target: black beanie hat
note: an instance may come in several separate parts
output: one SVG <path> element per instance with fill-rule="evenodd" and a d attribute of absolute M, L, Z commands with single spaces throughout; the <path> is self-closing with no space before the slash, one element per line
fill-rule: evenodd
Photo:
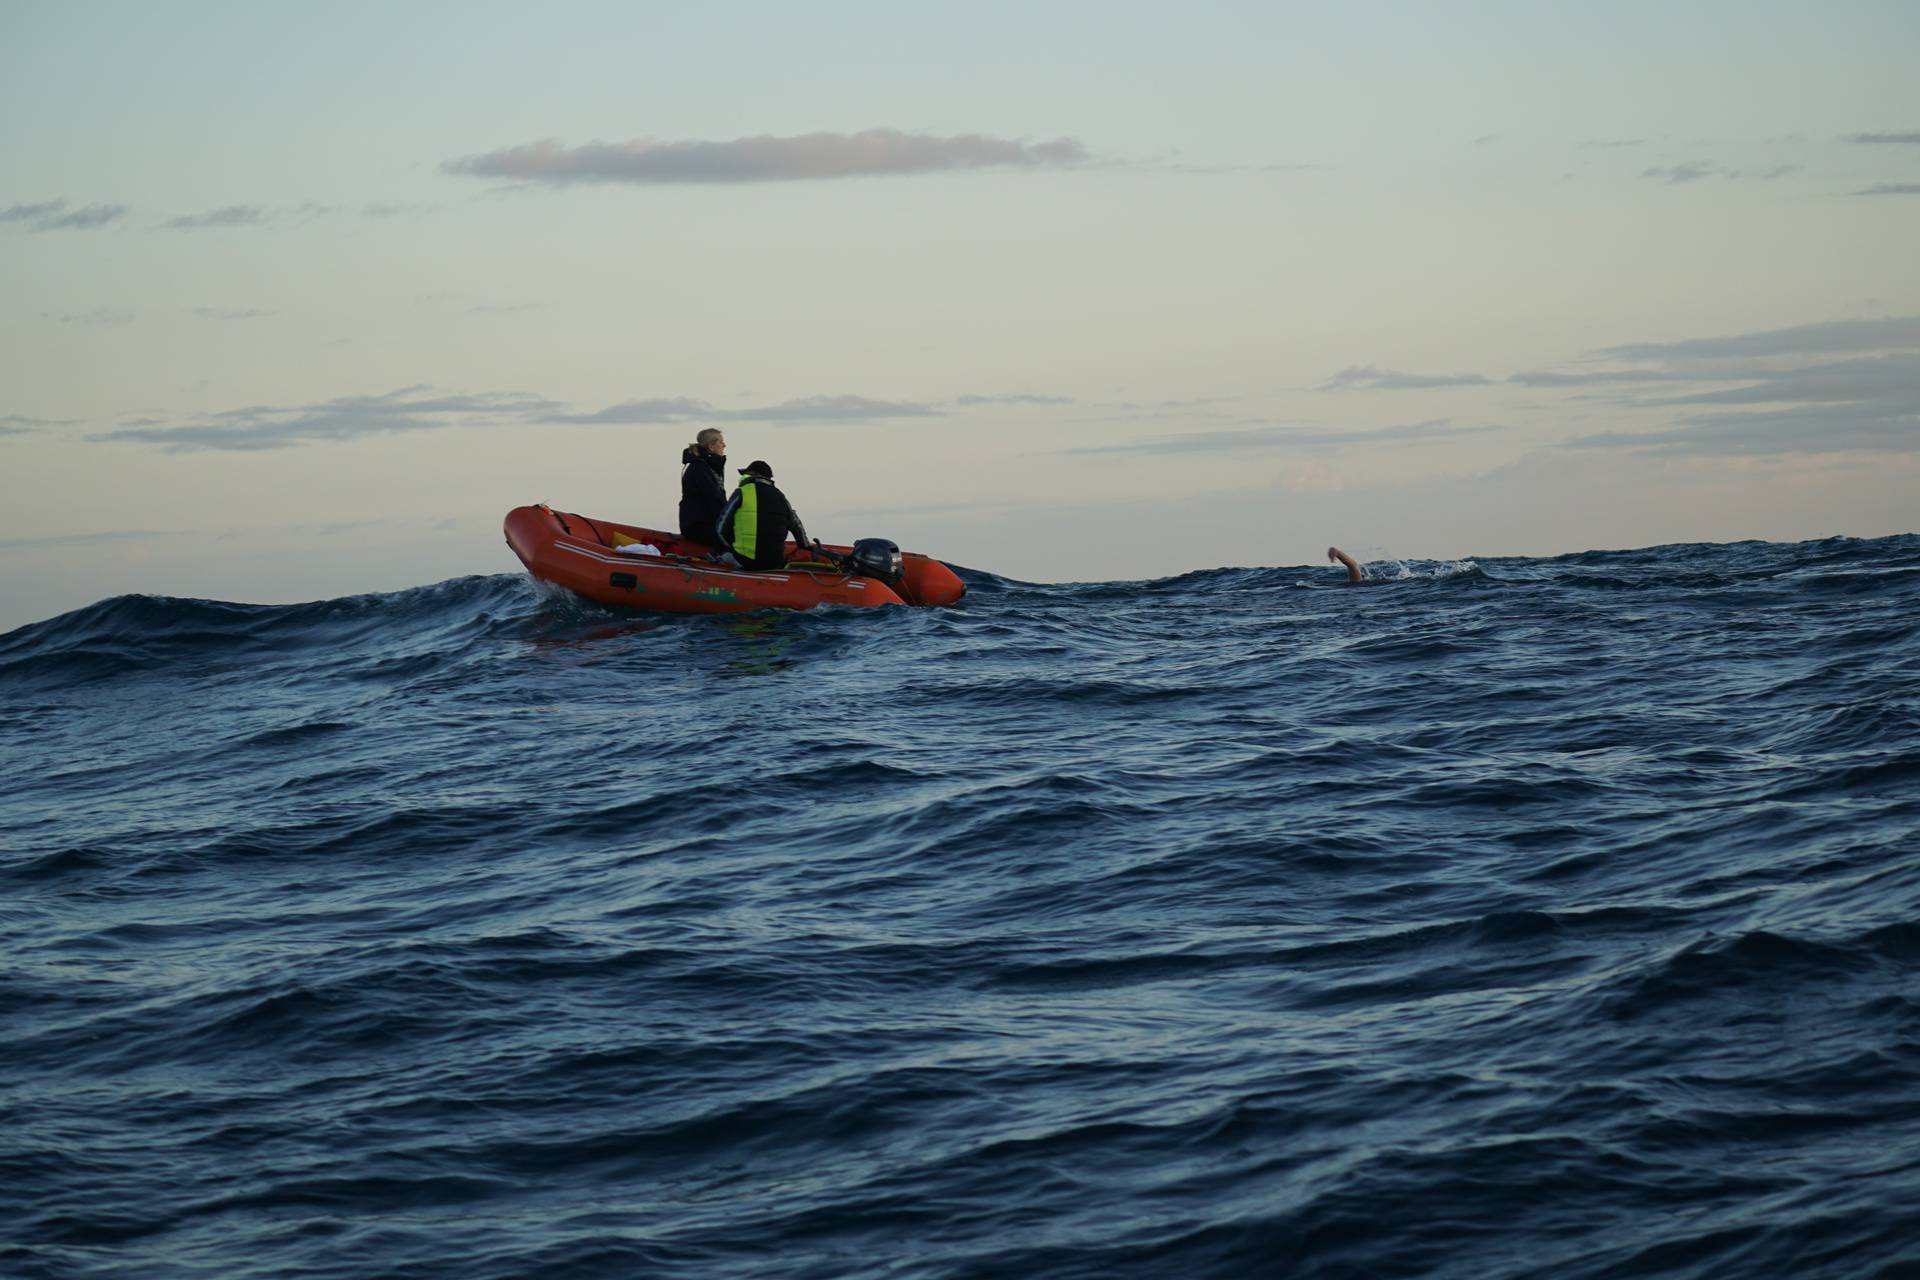
<path fill-rule="evenodd" d="M 762 460 L 755 460 L 742 469 L 740 474 L 744 475 L 751 473 L 770 480 L 773 478 L 773 471 L 769 464 Z"/>

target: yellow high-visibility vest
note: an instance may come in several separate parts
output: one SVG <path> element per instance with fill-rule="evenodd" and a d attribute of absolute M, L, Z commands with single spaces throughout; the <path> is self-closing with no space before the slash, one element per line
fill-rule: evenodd
<path fill-rule="evenodd" d="M 737 494 L 739 505 L 734 515 L 732 549 L 741 560 L 751 561 L 757 552 L 758 523 L 757 504 L 758 477 L 750 474 L 742 477 Z"/>

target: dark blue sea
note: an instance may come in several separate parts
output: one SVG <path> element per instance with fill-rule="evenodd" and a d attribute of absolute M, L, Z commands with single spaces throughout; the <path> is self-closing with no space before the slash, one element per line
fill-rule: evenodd
<path fill-rule="evenodd" d="M 1920 1275 L 1920 537 L 1375 564 L 1392 582 L 1347 589 L 1335 568 L 1222 568 L 1154 581 L 1039 586 L 972 571 L 960 606 L 696 618 L 623 614 L 545 597 L 510 573 L 289 607 L 121 596 L 0 638 L 0 1275 L 30 1278 L 499 1277 L 1887 1277 Z"/>

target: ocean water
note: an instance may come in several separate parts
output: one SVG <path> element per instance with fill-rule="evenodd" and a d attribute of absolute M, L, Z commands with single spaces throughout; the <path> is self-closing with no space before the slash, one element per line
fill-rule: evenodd
<path fill-rule="evenodd" d="M 1920 537 L 1384 565 L 1394 582 L 1348 590 L 1334 568 L 1212 570 L 1159 581 L 1035 586 L 976 572 L 959 607 L 702 618 L 627 615 L 546 598 L 513 574 L 288 607 L 126 596 L 0 636 L 0 1266 L 7 1277 L 1489 1277 L 1920 1276 Z"/>

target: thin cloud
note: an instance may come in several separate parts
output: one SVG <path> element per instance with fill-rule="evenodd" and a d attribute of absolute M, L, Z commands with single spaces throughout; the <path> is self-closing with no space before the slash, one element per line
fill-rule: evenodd
<path fill-rule="evenodd" d="M 851 422 L 903 418 L 920 418 L 941 416 L 939 409 L 927 404 L 872 400 L 854 395 L 808 397 L 787 401 L 763 408 L 738 411 L 732 420 L 776 422 Z"/>
<path fill-rule="evenodd" d="M 1665 381 L 1699 381 L 1702 375 L 1663 370 L 1600 370 L 1568 372 L 1544 370 L 1518 371 L 1507 379 L 1508 383 L 1537 388 L 1576 387 L 1651 383 Z"/>
<path fill-rule="evenodd" d="M 1655 167 L 1644 170 L 1641 177 L 1659 180 L 1669 185 L 1685 184 L 1716 176 L 1732 176 L 1730 172 L 1716 165 L 1702 161 L 1689 161 L 1666 167 Z"/>
<path fill-rule="evenodd" d="M 47 428 L 74 425 L 79 420 L 73 419 L 50 419 L 16 414 L 0 415 L 0 435 L 15 435 L 35 433 Z"/>
<path fill-rule="evenodd" d="M 1908 132 L 1869 132 L 1846 135 L 1843 140 L 1854 143 L 1892 145 L 1909 145 L 1920 146 L 1920 131 Z"/>
<path fill-rule="evenodd" d="M 1460 386 L 1489 385 L 1492 380 L 1480 374 L 1427 375 L 1406 373 L 1369 365 L 1365 366 L 1349 366 L 1336 374 L 1317 390 L 1421 390 Z"/>
<path fill-rule="evenodd" d="M 632 400 L 586 414 L 556 414 L 544 419 L 552 422 L 589 425 L 622 424 L 670 424 L 698 422 L 840 423 L 942 416 L 932 405 L 912 402 L 882 401 L 854 395 L 827 395 L 794 399 L 767 406 L 743 409 L 720 409 L 703 400 L 681 397 Z"/>
<path fill-rule="evenodd" d="M 1850 194 L 1857 196 L 1893 196 L 1920 195 L 1920 184 L 1910 183 L 1885 183 L 1858 190 Z"/>
<path fill-rule="evenodd" d="M 220 207 L 197 214 L 179 216 L 162 223 L 163 229 L 194 230 L 262 227 L 292 220 L 304 221 L 336 212 L 335 207 L 313 202 L 306 202 L 296 206 L 271 207 L 252 204 L 238 204 Z"/>
<path fill-rule="evenodd" d="M 107 531 L 6 538 L 0 538 L 0 548 L 19 549 L 61 545 L 84 545 L 170 537 L 189 536 L 189 531 L 141 530 L 112 530 Z"/>
<path fill-rule="evenodd" d="M 1920 399 L 1920 353 L 1902 353 L 1868 358 L 1825 363 L 1789 369 L 1750 372 L 1746 385 L 1643 401 L 1655 406 L 1845 403 L 1871 401 L 1894 404 Z"/>
<path fill-rule="evenodd" d="M 375 396 L 349 396 L 302 406 L 255 406 L 218 413 L 191 422 L 160 425 L 131 425 L 87 437 L 93 441 L 156 444 L 171 452 L 207 450 L 258 451 L 365 436 L 459 427 L 504 425 L 545 420 L 562 405 L 522 391 L 466 395 L 431 395 L 428 387 L 414 386 Z"/>
<path fill-rule="evenodd" d="M 255 405 L 189 419 L 151 418 L 124 421 L 116 428 L 86 436 L 91 442 L 155 444 L 170 452 L 206 450 L 261 451 L 375 435 L 465 427 L 569 425 L 625 425 L 750 422 L 772 424 L 850 424 L 944 417 L 941 407 L 921 402 L 880 400 L 856 395 L 819 395 L 742 408 L 719 408 L 708 401 L 683 396 L 632 400 L 587 413 L 572 412 L 566 404 L 524 391 L 442 395 L 425 386 L 412 386 L 375 396 L 351 396 L 294 406 Z M 1069 403 L 1062 398 L 1030 397 L 1036 403 Z M 975 397 L 982 403 L 999 403 L 1012 397 Z"/>
<path fill-rule="evenodd" d="M 1578 448 L 1622 448 L 1666 454 L 1729 456 L 1760 456 L 1800 453 L 1866 452 L 1920 452 L 1920 395 L 1893 403 L 1873 402 L 1813 406 L 1759 413 L 1700 414 L 1682 417 L 1673 428 L 1645 433 L 1603 433 L 1573 438 L 1568 444 Z"/>
<path fill-rule="evenodd" d="M 1138 171 L 1174 173 L 1195 176 L 1205 176 L 1250 173 L 1297 173 L 1327 171 L 1331 166 L 1319 163 L 1307 162 L 1253 164 L 1193 162 L 1170 160 L 1166 161 L 1148 161 L 1130 164 L 1128 168 Z"/>
<path fill-rule="evenodd" d="M 1157 413 L 1170 409 L 1204 409 L 1211 413 L 1218 414 L 1210 407 L 1237 402 L 1242 397 L 1234 396 L 1169 399 L 1143 402 L 1137 401 L 1106 402 L 1096 403 L 1093 407 L 1131 413 Z"/>
<path fill-rule="evenodd" d="M 1626 362 L 1665 362 L 1803 355 L 1816 355 L 1901 350 L 1920 347 L 1920 315 L 1869 320 L 1831 321 L 1722 337 L 1668 342 L 1626 344 L 1603 349 L 1599 355 Z"/>
<path fill-rule="evenodd" d="M 0 211 L 0 222 L 36 221 L 53 215 L 65 207 L 66 203 L 63 199 L 36 203 L 17 203 Z"/>
<path fill-rule="evenodd" d="M 546 183 L 719 184 L 819 180 L 999 168 L 1029 169 L 1070 168 L 1086 164 L 1091 158 L 1082 142 L 1066 137 L 1036 143 L 974 134 L 939 136 L 879 128 L 850 134 L 823 132 L 787 137 L 764 135 L 723 141 L 638 139 L 617 143 L 593 142 L 571 148 L 556 138 L 451 160 L 442 168 L 457 175 Z"/>
<path fill-rule="evenodd" d="M 134 313 L 126 310 L 102 307 L 85 312 L 71 313 L 41 312 L 42 318 L 60 323 L 102 327 L 128 324 L 135 318 Z"/>
<path fill-rule="evenodd" d="M 373 528 L 390 528 L 400 524 L 409 524 L 419 528 L 419 521 L 400 522 L 387 518 L 369 519 L 314 522 L 299 522 L 269 527 L 270 532 L 284 536 L 290 533 L 306 537 L 331 537 L 350 532 Z M 261 531 L 257 528 L 230 528 L 216 533 L 213 540 L 220 542 L 251 540 Z"/>
<path fill-rule="evenodd" d="M 592 413 L 555 415 L 551 421 L 575 424 L 667 424 L 683 422 L 712 420 L 716 412 L 708 402 L 689 398 L 655 398 L 622 402 Z"/>
<path fill-rule="evenodd" d="M 169 229 L 197 229 L 239 227 L 265 225 L 270 219 L 268 211 L 261 206 L 249 205 L 230 205 L 199 214 L 178 216 L 165 222 L 163 226 Z"/>
<path fill-rule="evenodd" d="M 410 203 L 395 203 L 376 202 L 363 205 L 360 210 L 361 217 L 376 220 L 385 220 L 428 211 L 436 207 L 430 204 Z"/>
<path fill-rule="evenodd" d="M 1830 322 L 1723 338 L 1612 347 L 1608 355 L 1655 364 L 1654 373 L 1735 382 L 1739 385 L 1626 403 L 1638 407 L 1693 408 L 1664 429 L 1646 432 L 1609 432 L 1575 437 L 1572 447 L 1708 456 L 1761 456 L 1803 453 L 1920 451 L 1920 316 L 1871 321 Z M 1838 354 L 1856 358 L 1818 359 Z"/>
<path fill-rule="evenodd" d="M 43 219 L 36 223 L 33 229 L 38 232 L 61 230 L 90 230 L 105 226 L 127 215 L 128 207 L 121 204 L 91 204 L 84 207 Z"/>
<path fill-rule="evenodd" d="M 278 311 L 267 309 L 235 309 L 201 306 L 190 308 L 191 313 L 206 319 L 229 321 L 235 321 L 266 318 L 278 315 Z"/>
<path fill-rule="evenodd" d="M 60 230 L 90 230 L 105 226 L 125 216 L 129 208 L 121 204 L 91 204 L 71 210 L 64 198 L 50 201 L 16 204 L 0 210 L 0 223 L 11 222 L 26 223 L 32 232 L 46 232 Z"/>
<path fill-rule="evenodd" d="M 122 204 L 93 204 L 41 221 L 35 225 L 35 231 L 72 230 L 89 230 L 105 226 L 127 215 L 128 207 Z"/>
<path fill-rule="evenodd" d="M 1803 167 L 1798 164 L 1785 164 L 1754 172 L 1726 167 L 1703 161 L 1689 161 L 1666 167 L 1654 167 L 1643 170 L 1641 176 L 1646 179 L 1659 180 L 1668 185 L 1678 185 L 1709 179 L 1768 181 L 1778 179 L 1800 171 Z"/>
<path fill-rule="evenodd" d="M 974 407 L 998 405 L 1015 405 L 1048 406 L 1069 405 L 1076 402 L 1071 398 L 1063 396 L 1015 393 L 994 395 L 966 394 L 956 397 L 952 403 L 959 407 Z"/>
<path fill-rule="evenodd" d="M 1579 150 L 1621 149 L 1645 145 L 1647 140 L 1642 138 L 1616 138 L 1612 139 L 1586 139 L 1579 141 L 1576 145 Z"/>
<path fill-rule="evenodd" d="M 1251 429 L 1196 432 L 1111 445 L 1080 447 L 1059 452 L 1075 455 L 1130 454 L 1162 454 L 1192 452 L 1236 452 L 1282 448 L 1319 447 L 1391 442 L 1408 443 L 1436 442 L 1447 438 L 1505 430 L 1493 425 L 1459 426 L 1444 418 L 1410 424 L 1353 431 L 1341 431 L 1293 426 L 1275 426 Z"/>

